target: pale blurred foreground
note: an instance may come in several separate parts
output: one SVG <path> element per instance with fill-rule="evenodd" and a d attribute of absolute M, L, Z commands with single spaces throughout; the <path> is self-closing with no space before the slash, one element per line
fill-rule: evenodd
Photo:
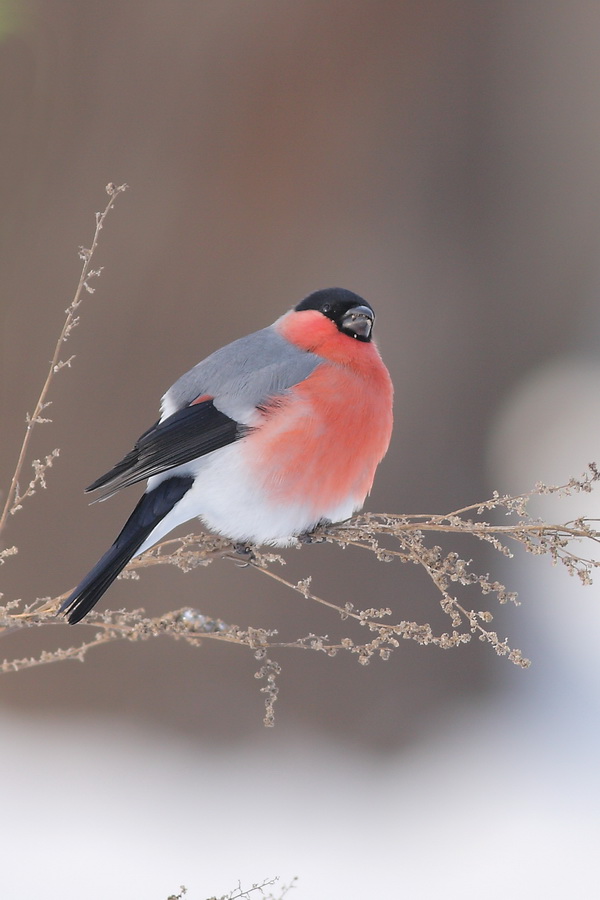
<path fill-rule="evenodd" d="M 347 754 L 343 745 L 270 732 L 262 741 L 221 753 L 109 721 L 88 726 L 65 720 L 62 726 L 15 716 L 3 718 L 1 759 L 4 765 L 2 897 L 23 900 L 104 900 L 108 897 L 164 900 L 185 883 L 191 900 L 223 895 L 241 880 L 243 887 L 277 873 L 285 883 L 298 874 L 298 886 L 288 895 L 301 900 L 384 898 L 543 898 L 592 897 L 597 878 L 598 736 L 579 725 L 577 709 L 555 730 L 558 700 L 552 701 L 552 712 L 541 713 L 534 694 L 517 707 L 500 704 L 456 716 L 402 755 L 379 758 Z"/>

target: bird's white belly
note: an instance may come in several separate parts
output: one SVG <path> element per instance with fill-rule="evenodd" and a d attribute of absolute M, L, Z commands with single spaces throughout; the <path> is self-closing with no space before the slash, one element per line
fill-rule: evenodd
<path fill-rule="evenodd" d="M 313 528 L 319 520 L 341 521 L 349 517 L 362 504 L 353 498 L 348 498 L 334 508 L 315 511 L 314 506 L 303 499 L 301 490 L 297 500 L 271 500 L 263 482 L 249 471 L 243 452 L 243 442 L 239 441 L 205 456 L 191 464 L 186 464 L 149 478 L 148 491 L 167 477 L 193 475 L 195 480 L 191 488 L 153 530 L 136 555 L 143 553 L 179 525 L 198 517 L 211 531 L 235 541 L 276 546 L 285 546 L 293 543 L 296 536 Z"/>

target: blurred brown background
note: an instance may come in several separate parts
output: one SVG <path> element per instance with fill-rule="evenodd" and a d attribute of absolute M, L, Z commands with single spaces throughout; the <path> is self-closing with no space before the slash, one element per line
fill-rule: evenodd
<path fill-rule="evenodd" d="M 600 4 L 593 0 L 170 0 L 0 0 L 0 248 L 1 422 L 0 485 L 5 491 L 79 272 L 78 245 L 88 245 L 107 181 L 130 184 L 107 223 L 95 263 L 105 267 L 65 354 L 76 353 L 74 368 L 58 374 L 52 393 L 52 424 L 36 430 L 33 456 L 62 448 L 48 484 L 12 521 L 3 539 L 21 551 L 1 569 L 4 598 L 53 596 L 71 587 L 109 545 L 136 500 L 136 489 L 90 508 L 82 488 L 116 461 L 156 416 L 160 396 L 177 377 L 218 346 L 265 325 L 315 288 L 339 284 L 365 295 L 377 309 L 377 339 L 396 386 L 396 429 L 367 508 L 378 511 L 442 513 L 501 491 L 527 490 L 538 478 L 559 482 L 600 456 L 598 261 L 600 206 Z M 545 562 L 541 579 L 482 555 L 478 564 L 523 593 L 523 609 L 500 610 L 495 625 L 536 664 L 524 673 L 477 643 L 448 653 L 404 642 L 387 663 L 283 651 L 276 729 L 264 730 L 256 660 L 239 648 L 207 644 L 199 650 L 164 640 L 99 648 L 82 665 L 56 664 L 1 679 L 0 764 L 4 772 L 1 895 L 8 898 L 165 897 L 186 882 L 197 900 L 272 874 L 300 875 L 299 900 L 400 896 L 388 864 L 395 863 L 411 899 L 594 896 L 599 831 L 597 588 L 588 589 L 585 605 Z M 143 606 L 152 614 L 186 605 L 236 624 L 279 628 L 283 637 L 337 631 L 339 623 L 323 610 L 252 572 L 222 562 L 186 575 L 164 568 L 115 585 L 105 599 L 110 608 Z M 338 601 L 392 606 L 396 617 L 444 625 L 434 593 L 415 567 L 375 565 L 362 554 L 317 545 L 286 553 L 291 579 L 313 574 L 315 591 Z M 91 631 L 82 626 L 6 637 L 0 650 L 9 659 L 76 642 Z"/>
<path fill-rule="evenodd" d="M 502 400 L 523 375 L 557 353 L 596 350 L 600 173 L 600 4 L 509 0 L 293 0 L 131 0 L 0 0 L 0 145 L 1 485 L 8 485 L 22 437 L 25 411 L 32 409 L 78 275 L 77 247 L 90 241 L 95 211 L 104 207 L 106 182 L 129 183 L 103 233 L 96 263 L 106 267 L 66 353 L 76 353 L 74 368 L 58 375 L 52 395 L 54 424 L 36 431 L 34 455 L 62 448 L 48 485 L 11 523 L 5 542 L 19 544 L 21 554 L 1 571 L 5 597 L 55 596 L 75 583 L 110 543 L 135 502 L 135 491 L 90 508 L 81 489 L 122 455 L 156 416 L 159 398 L 176 377 L 220 345 L 263 326 L 315 288 L 337 284 L 364 294 L 377 310 L 377 339 L 396 386 L 396 428 L 367 507 L 375 511 L 442 512 L 486 498 L 492 489 L 522 490 L 532 485 L 491 483 L 485 474 L 488 431 Z M 100 648 L 81 667 L 63 663 L 3 679 L 0 703 L 10 712 L 109 716 L 221 746 L 234 746 L 243 736 L 262 740 L 262 702 L 250 653 L 208 643 L 200 651 L 165 641 Z M 427 731 L 442 713 L 503 685 L 518 693 L 527 676 L 477 644 L 446 653 L 405 642 L 389 661 L 362 668 L 351 658 L 280 652 L 279 734 L 320 732 L 362 752 L 402 749 Z M 143 606 L 151 613 L 186 605 L 237 624 L 279 628 L 292 638 L 337 627 L 328 614 L 253 573 L 221 562 L 184 576 L 174 570 L 147 571 L 140 582 L 117 582 L 105 599 L 110 608 Z M 398 617 L 441 624 L 434 594 L 415 568 L 367 564 L 366 556 L 317 546 L 287 553 L 290 577 L 315 576 L 315 590 L 333 599 L 392 605 Z M 30 655 L 49 645 L 48 633 L 4 640 L 3 656 Z M 521 612 L 513 612 L 498 625 L 529 656 Z M 75 634 L 56 630 L 53 640 L 74 642 Z"/>

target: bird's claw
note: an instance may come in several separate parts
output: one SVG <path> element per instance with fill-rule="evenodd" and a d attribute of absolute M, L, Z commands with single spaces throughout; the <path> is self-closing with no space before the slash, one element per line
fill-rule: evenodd
<path fill-rule="evenodd" d="M 297 537 L 298 542 L 305 544 L 323 543 L 326 539 L 325 536 L 319 532 L 318 525 L 313 531 L 300 534 Z"/>
<path fill-rule="evenodd" d="M 232 557 L 238 566 L 243 567 L 249 566 L 254 561 L 254 550 L 253 546 L 242 542 L 238 542 L 233 545 L 233 552 Z"/>

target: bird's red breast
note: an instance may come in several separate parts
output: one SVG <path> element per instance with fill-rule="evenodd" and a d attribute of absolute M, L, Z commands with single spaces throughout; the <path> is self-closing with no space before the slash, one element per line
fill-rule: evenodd
<path fill-rule="evenodd" d="M 279 333 L 296 346 L 319 356 L 324 360 L 311 375 L 265 408 L 263 423 L 248 442 L 248 463 L 273 499 L 283 502 L 302 499 L 318 515 L 352 501 L 354 508 L 360 508 L 371 488 L 377 466 L 387 450 L 391 436 L 393 388 L 389 374 L 374 343 L 360 341 L 340 332 L 334 323 L 317 311 L 307 310 L 285 314 L 275 325 Z"/>

